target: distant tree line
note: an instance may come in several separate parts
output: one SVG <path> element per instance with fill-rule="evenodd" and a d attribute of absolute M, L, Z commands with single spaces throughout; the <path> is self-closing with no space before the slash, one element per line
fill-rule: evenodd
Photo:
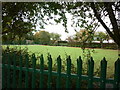
<path fill-rule="evenodd" d="M 61 38 L 61 35 L 57 33 L 50 33 L 46 31 L 38 31 L 40 32 L 36 32 L 34 36 L 34 42 L 37 44 L 49 45 L 53 44 L 51 45 L 54 45 L 56 41 L 61 40 L 60 36 Z"/>
<path fill-rule="evenodd" d="M 79 42 L 80 46 L 84 48 L 85 48 L 85 44 L 88 43 L 91 45 L 91 43 L 94 43 L 94 41 L 99 41 L 101 45 L 100 45 L 102 48 L 102 45 L 105 40 L 109 43 L 109 40 L 113 39 L 106 33 L 101 31 L 93 32 L 89 31 L 91 30 L 82 29 L 81 30 L 76 32 L 77 33 L 72 36 L 67 37 L 67 39 L 66 40 L 71 43 L 78 42 Z"/>
<path fill-rule="evenodd" d="M 12 41 L 6 40 L 8 41 L 3 41 L 3 44 L 34 44 L 49 45 L 53 45 L 57 42 L 55 41 L 60 41 L 61 40 L 60 36 L 61 38 L 61 35 L 57 33 L 50 33 L 46 31 L 42 30 L 40 30 L 40 31 L 35 33 L 35 34 L 32 32 L 27 33 L 27 34 L 22 37 L 20 38 L 22 39 L 17 38 L 17 37 Z"/>

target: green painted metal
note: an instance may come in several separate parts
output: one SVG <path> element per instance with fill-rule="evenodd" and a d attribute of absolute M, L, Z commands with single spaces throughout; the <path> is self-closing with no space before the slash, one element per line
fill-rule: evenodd
<path fill-rule="evenodd" d="M 56 87 L 57 88 L 59 88 L 57 89 L 61 88 L 61 58 L 60 55 L 57 59 L 57 74 L 58 74 L 57 78 L 56 82 L 57 80 Z"/>
<path fill-rule="evenodd" d="M 100 82 L 100 88 L 103 90 L 105 90 L 106 82 L 106 74 L 107 66 L 107 62 L 105 58 L 105 56 L 101 62 L 101 70 L 100 75 L 101 73 L 100 78 L 101 81 Z"/>
<path fill-rule="evenodd" d="M 39 88 L 43 88 L 43 84 L 44 76 L 43 78 L 44 74 L 44 62 L 43 53 L 40 58 L 40 83 Z"/>
<path fill-rule="evenodd" d="M 89 61 L 88 59 L 88 88 L 93 88 L 93 78 L 94 66 L 94 62 L 92 56 Z"/>
<path fill-rule="evenodd" d="M 20 71 L 19 72 L 19 86 L 17 87 L 22 88 L 22 62 L 23 58 L 21 54 L 19 60 L 19 62 Z"/>
<path fill-rule="evenodd" d="M 114 88 L 116 88 L 118 90 L 120 89 L 120 59 L 118 57 L 118 59 L 115 63 L 115 70 L 114 74 L 115 72 L 114 77 Z"/>
<path fill-rule="evenodd" d="M 16 88 L 16 54 L 11 55 L 13 56 L 13 62 L 14 66 L 13 73 L 13 88 Z"/>
<path fill-rule="evenodd" d="M 52 88 L 52 85 L 51 87 L 52 83 L 51 80 L 52 82 L 52 58 L 50 54 L 48 57 L 48 84 L 47 82 L 48 88 Z"/>
<path fill-rule="evenodd" d="M 76 89 L 81 88 L 81 81 L 82 77 L 81 79 L 82 71 L 82 60 L 80 56 L 77 60 L 77 74 L 78 78 L 77 76 L 77 82 Z"/>
<path fill-rule="evenodd" d="M 8 73 L 7 78 L 7 87 L 10 88 L 11 88 L 10 85 L 11 85 L 10 82 L 10 63 L 11 65 L 10 60 L 10 56 L 11 55 L 7 54 L 7 58 L 6 58 L 8 62 L 8 68 L 7 75 Z"/>
<path fill-rule="evenodd" d="M 106 83 L 110 83 L 113 84 L 114 80 L 115 79 L 110 78 L 106 80 Z M 94 75 L 93 80 L 95 82 L 100 82 L 100 77 L 95 77 Z M 88 75 L 83 75 L 81 76 L 82 80 L 88 80 Z M 75 78 L 77 78 L 77 74 L 71 74 L 71 78 L 77 79 Z M 52 75 L 54 76 L 58 76 L 57 72 L 56 71 L 52 71 Z M 61 77 L 66 78 L 66 73 L 61 73 Z M 48 75 L 48 70 L 44 70 L 44 75 Z M 22 71 L 25 71 L 26 73 L 26 67 L 22 67 Z M 29 72 L 33 72 L 33 68 L 29 68 Z M 36 73 L 40 73 L 40 69 L 36 69 Z M 10 69 L 14 69 L 14 66 L 12 65 L 10 65 Z M 19 68 L 18 65 L 16 69 L 19 70 L 20 70 L 20 66 Z M 8 64 L 4 64 L 6 65 L 4 66 L 8 68 Z"/>
<path fill-rule="evenodd" d="M 3 56 L 2 61 L 2 88 L 4 89 L 6 85 L 5 84 L 5 76 L 4 78 L 5 74 L 5 66 L 6 54 L 3 54 L 2 58 Z"/>
<path fill-rule="evenodd" d="M 28 82 L 29 84 L 28 80 L 28 76 L 29 68 L 28 70 L 29 65 L 28 64 L 29 62 L 29 58 L 27 54 L 25 56 L 25 60 L 26 64 L 25 62 L 26 69 L 25 76 L 25 88 L 28 88 Z"/>
<path fill-rule="evenodd" d="M 80 56 L 77 60 L 77 74 L 71 74 L 71 60 L 70 56 L 66 59 L 67 65 L 67 69 L 66 73 L 62 73 L 61 70 L 61 60 L 60 55 L 57 59 L 57 73 L 56 71 L 52 71 L 52 59 L 51 55 L 49 56 L 48 57 L 48 70 L 44 70 L 44 59 L 42 54 L 40 57 L 40 69 L 36 69 L 36 58 L 34 54 L 32 56 L 32 67 L 30 68 L 28 64 L 29 64 L 29 59 L 28 55 L 26 55 L 25 62 L 25 66 L 22 66 L 23 57 L 21 56 L 18 58 L 20 59 L 19 66 L 16 66 L 16 59 L 14 58 L 9 58 L 12 56 L 8 54 L 5 56 L 4 54 L 2 60 L 3 61 L 2 66 L 2 74 L 3 76 L 5 75 L 4 71 L 3 70 L 7 69 L 7 80 L 4 77 L 2 77 L 2 83 L 3 89 L 4 87 L 11 88 L 9 87 L 14 88 L 16 87 L 16 80 L 10 77 L 10 76 L 14 77 L 18 77 L 16 75 L 16 70 L 19 70 L 19 76 L 18 87 L 20 88 L 24 87 L 24 82 L 22 80 L 24 77 L 22 77 L 22 71 L 26 72 L 25 73 L 25 84 L 25 88 L 29 88 L 28 86 L 31 82 L 32 84 L 32 88 L 35 88 L 36 78 L 36 73 L 39 74 L 40 74 L 40 82 L 39 87 L 42 88 L 44 87 L 44 83 L 43 85 L 44 79 L 44 75 L 48 75 L 47 87 L 50 88 L 52 88 L 52 76 L 56 76 L 57 77 L 56 82 L 56 88 L 60 88 L 62 87 L 61 80 L 62 78 L 66 78 L 66 88 L 70 88 L 71 84 L 71 80 L 72 78 L 76 79 L 76 89 L 81 88 L 81 80 L 85 80 L 88 81 L 88 88 L 94 88 L 93 86 L 93 82 L 100 82 L 100 88 L 105 88 L 105 84 L 108 83 L 114 84 L 114 88 L 115 88 L 119 89 L 120 77 L 119 78 L 120 72 L 120 59 L 118 59 L 115 63 L 115 70 L 114 79 L 106 79 L 106 72 L 107 62 L 105 58 L 101 61 L 101 75 L 100 77 L 96 77 L 93 75 L 94 69 L 94 62 L 92 57 L 88 62 L 88 75 L 82 75 L 82 61 Z M 29 72 L 33 73 L 32 74 L 32 81 L 30 82 L 28 82 Z M 12 66 L 10 61 L 14 61 L 13 64 Z M 10 82 L 11 78 L 13 81 L 13 83 Z M 13 72 L 12 74 L 10 70 L 14 71 Z M 7 81 L 3 81 L 3 80 L 5 80 Z M 12 87 L 10 86 L 13 85 Z"/>
<path fill-rule="evenodd" d="M 32 65 L 33 70 L 32 77 L 32 88 L 35 88 L 35 83 L 36 77 L 35 79 L 36 71 L 36 58 L 34 53 L 32 56 L 32 63 L 33 67 Z"/>
<path fill-rule="evenodd" d="M 66 88 L 70 88 L 71 76 L 71 60 L 70 56 L 68 56 L 67 61 L 67 67 L 66 80 Z"/>

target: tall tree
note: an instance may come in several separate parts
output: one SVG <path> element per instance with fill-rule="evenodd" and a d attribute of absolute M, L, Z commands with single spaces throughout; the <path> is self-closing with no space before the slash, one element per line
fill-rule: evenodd
<path fill-rule="evenodd" d="M 38 31 L 40 32 L 36 32 L 34 38 L 35 38 L 35 42 L 45 45 L 46 45 L 50 43 L 50 36 L 49 32 L 45 31 Z"/>
<path fill-rule="evenodd" d="M 113 40 L 107 32 L 106 35 L 106 39 L 108 42 L 109 44 L 109 40 Z"/>
<path fill-rule="evenodd" d="M 2 5 L 2 36 L 3 41 L 11 41 L 15 40 L 16 37 L 20 38 L 18 39 L 20 40 L 23 36 L 29 32 L 33 31 L 34 29 L 33 30 L 34 25 L 32 23 L 32 19 L 34 19 L 30 17 L 34 16 L 33 12 L 35 11 L 36 7 L 37 6 L 33 6 L 33 3 L 29 3 L 28 5 L 28 3 L 8 2 L 3 2 Z"/>
<path fill-rule="evenodd" d="M 29 32 L 24 36 L 26 40 L 34 40 L 34 34 L 31 32 Z"/>
<path fill-rule="evenodd" d="M 60 40 L 61 35 L 57 33 L 50 33 L 50 39 L 56 41 L 56 40 Z"/>
<path fill-rule="evenodd" d="M 101 49 L 102 47 L 103 41 L 106 40 L 107 40 L 107 34 L 103 32 L 96 32 L 95 35 L 96 40 L 100 41 L 101 45 Z"/>
<path fill-rule="evenodd" d="M 116 17 L 116 11 L 118 13 L 120 10 L 120 1 L 118 2 L 111 2 L 97 3 L 91 3 L 91 7 L 93 10 L 95 16 L 105 29 L 110 36 L 111 37 L 112 37 L 115 42 L 116 42 L 119 47 L 120 47 L 120 27 L 118 23 L 119 18 Z M 112 29 L 110 29 L 105 23 L 103 19 L 102 21 L 102 12 L 104 16 L 108 16 L 111 23 L 110 24 L 112 25 Z"/>
<path fill-rule="evenodd" d="M 42 12 L 45 9 L 41 9 L 46 7 L 44 2 L 40 3 L 32 2 L 2 2 L 2 37 L 3 41 L 14 41 L 17 36 L 20 39 L 25 36 L 26 36 L 26 34 L 30 32 L 35 31 L 35 28 L 38 23 L 38 18 L 39 20 L 39 24 L 42 29 L 43 27 L 43 25 L 41 24 L 45 23 L 43 18 L 45 13 L 46 12 Z M 42 13 L 39 13 L 37 12 L 40 12 Z"/>
<path fill-rule="evenodd" d="M 76 32 L 75 37 L 75 39 L 79 41 L 80 42 L 84 43 L 87 42 L 91 42 L 93 38 L 94 33 L 89 30 L 82 29 L 78 32 Z"/>
<path fill-rule="evenodd" d="M 57 33 L 50 33 L 50 43 L 51 45 L 55 45 L 56 42 L 60 40 L 61 40 L 61 37 L 60 39 L 61 35 Z"/>
<path fill-rule="evenodd" d="M 74 37 L 75 36 L 69 36 L 65 39 L 69 42 L 75 42 Z"/>

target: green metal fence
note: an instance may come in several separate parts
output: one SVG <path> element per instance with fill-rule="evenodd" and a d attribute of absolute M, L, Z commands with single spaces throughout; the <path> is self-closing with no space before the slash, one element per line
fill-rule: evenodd
<path fill-rule="evenodd" d="M 99 84 L 99 88 L 105 89 L 107 84 L 109 83 L 113 85 L 113 89 L 114 88 L 120 89 L 120 61 L 119 57 L 118 59 L 115 63 L 114 78 L 112 79 L 113 78 L 106 79 L 106 75 L 107 63 L 106 59 L 104 57 L 100 64 L 101 69 L 100 72 L 100 77 L 95 77 L 93 73 L 94 73 L 94 62 L 92 57 L 88 62 L 88 75 L 82 75 L 82 60 L 80 56 L 77 60 L 77 72 L 76 74 L 72 74 L 71 71 L 71 60 L 70 55 L 66 60 L 67 64 L 66 66 L 67 68 L 66 73 L 61 72 L 62 64 L 60 55 L 57 59 L 57 71 L 53 71 L 52 68 L 52 61 L 53 61 L 51 56 L 48 57 L 48 69 L 45 69 L 43 55 L 40 56 L 40 62 L 39 69 L 35 67 L 37 66 L 36 62 L 36 58 L 34 54 L 32 55 L 31 66 L 32 64 L 31 68 L 28 63 L 29 63 L 29 60 L 28 55 L 26 55 L 25 60 L 25 65 L 23 65 L 22 59 L 24 58 L 21 56 L 19 57 L 19 61 L 20 62 L 16 61 L 16 57 L 18 60 L 18 57 L 15 55 L 12 56 L 12 59 L 11 59 L 9 54 L 3 54 L 2 59 L 2 88 L 30 88 L 31 85 L 31 88 L 60 88 L 63 86 L 62 79 L 63 77 L 65 80 L 64 85 L 65 83 L 65 88 L 71 88 L 71 79 L 75 79 L 75 82 L 74 82 L 76 86 L 74 87 L 79 88 L 81 88 L 82 82 L 84 79 L 87 83 L 87 88 L 95 88 L 94 86 L 94 82 L 96 82 Z M 54 77 L 56 77 L 54 81 L 55 81 L 55 86 L 53 87 L 52 81 L 52 77 L 56 76 Z M 45 87 L 43 82 L 45 82 L 47 83 L 46 87 Z M 47 79 L 44 78 L 45 74 L 47 77 Z M 37 82 L 39 82 L 39 85 L 36 85 Z M 37 74 L 38 76 L 38 77 L 36 76 Z M 24 76 L 23 74 L 24 72 Z M 30 77 L 31 75 L 31 79 Z M 11 62 L 12 61 L 14 62 Z"/>

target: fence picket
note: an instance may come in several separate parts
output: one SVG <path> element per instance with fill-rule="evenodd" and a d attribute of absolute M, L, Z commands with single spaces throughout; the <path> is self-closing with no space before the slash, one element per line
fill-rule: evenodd
<path fill-rule="evenodd" d="M 44 66 L 44 62 L 43 53 L 40 57 L 40 83 L 39 88 L 43 88 L 43 83 L 44 77 L 43 76 Z"/>
<path fill-rule="evenodd" d="M 3 54 L 2 59 L 2 86 L 3 90 L 5 87 L 5 76 L 4 78 L 5 74 L 5 66 L 6 54 Z"/>
<path fill-rule="evenodd" d="M 77 84 L 76 89 L 81 88 L 81 81 L 82 69 L 82 60 L 80 56 L 77 60 Z"/>
<path fill-rule="evenodd" d="M 105 90 L 106 80 L 106 72 L 107 66 L 107 62 L 105 58 L 105 56 L 101 62 L 101 70 L 100 75 L 101 73 L 100 80 L 100 88 L 103 88 L 101 89 Z"/>
<path fill-rule="evenodd" d="M 22 55 L 20 55 L 19 62 L 20 69 L 19 74 L 19 88 L 22 88 L 22 58 L 23 60 Z"/>
<path fill-rule="evenodd" d="M 29 59 L 28 55 L 25 55 L 25 60 L 26 64 L 25 62 L 26 69 L 25 76 L 25 88 L 28 88 L 28 75 L 29 69 L 28 71 L 29 64 L 28 66 L 29 60 Z"/>
<path fill-rule="evenodd" d="M 57 59 L 57 72 L 58 76 L 57 77 L 57 81 L 56 86 L 58 89 L 61 88 L 61 60 L 60 55 Z"/>
<path fill-rule="evenodd" d="M 13 62 L 14 66 L 13 75 L 13 88 L 16 88 L 16 54 L 13 54 Z"/>
<path fill-rule="evenodd" d="M 51 83 L 52 79 L 52 58 L 50 54 L 48 57 L 48 84 L 47 82 L 48 88 L 52 88 L 52 81 Z"/>
<path fill-rule="evenodd" d="M 88 88 L 93 88 L 93 78 L 94 66 L 94 62 L 92 56 L 89 61 L 88 59 Z"/>
<path fill-rule="evenodd" d="M 115 63 L 115 71 L 114 74 L 115 72 L 114 77 L 114 88 L 118 90 L 120 89 L 120 60 L 119 57 Z"/>
<path fill-rule="evenodd" d="M 11 55 L 7 54 L 8 58 L 7 57 L 8 63 L 8 70 L 7 74 L 8 72 L 7 79 L 7 88 L 10 88 L 10 64 L 11 64 L 10 60 L 10 56 Z"/>
<path fill-rule="evenodd" d="M 101 73 L 100 77 L 93 77 L 94 75 L 94 62 L 92 56 L 88 62 L 88 75 L 82 75 L 82 60 L 80 56 L 77 60 L 77 74 L 71 74 L 71 60 L 70 56 L 66 59 L 67 65 L 67 69 L 66 73 L 61 73 L 61 59 L 60 55 L 57 59 L 57 72 L 52 71 L 52 58 L 50 54 L 48 57 L 48 70 L 44 70 L 44 60 L 43 55 L 41 55 L 40 60 L 40 70 L 38 69 L 36 69 L 36 58 L 34 53 L 32 56 L 32 68 L 29 68 L 29 59 L 28 55 L 25 55 L 25 67 L 21 67 L 23 66 L 22 60 L 23 62 L 24 60 L 23 56 L 20 56 L 19 59 L 19 66 L 16 66 L 16 59 L 17 59 L 15 54 L 14 53 L 14 58 L 12 54 L 4 54 L 3 52 L 2 63 L 2 76 L 3 74 L 2 81 L 2 88 L 16 88 L 17 83 L 16 83 L 17 81 L 15 80 L 20 80 L 18 81 L 18 85 L 17 87 L 21 88 L 24 87 L 23 85 L 25 84 L 25 89 L 26 88 L 29 88 L 28 75 L 29 70 L 31 73 L 32 71 L 32 80 L 31 85 L 32 83 L 32 88 L 35 88 L 36 82 L 36 73 L 39 73 L 40 75 L 40 79 L 39 77 L 40 82 L 39 84 L 39 88 L 43 88 L 44 86 L 44 75 L 48 75 L 47 87 L 45 88 L 52 88 L 52 76 L 57 76 L 56 83 L 56 89 L 61 88 L 61 81 L 62 77 L 66 77 L 66 86 L 64 87 L 68 88 L 66 89 L 71 88 L 71 78 L 76 78 L 76 89 L 81 88 L 81 81 L 84 80 L 88 80 L 88 88 L 94 88 L 93 86 L 93 82 L 100 82 L 100 88 L 104 89 L 106 88 L 105 85 L 106 83 L 110 83 L 114 85 L 112 86 L 117 89 L 119 89 L 120 87 L 120 76 L 119 78 L 120 72 L 120 59 L 118 58 L 119 59 L 115 62 L 115 66 L 114 79 L 106 79 L 107 63 L 106 59 L 104 57 L 103 60 L 101 62 Z M 25 83 L 23 81 L 22 83 L 22 71 L 25 71 Z M 17 74 L 16 71 L 19 70 L 19 74 L 18 79 L 15 78 L 17 78 Z M 5 76 L 6 73 L 7 75 L 7 77 L 3 77 Z M 12 80 L 12 81 L 9 80 L 13 79 Z"/>
<path fill-rule="evenodd" d="M 35 88 L 35 83 L 36 77 L 35 79 L 36 71 L 36 58 L 34 53 L 32 56 L 32 63 L 33 67 L 32 65 L 33 70 L 32 77 L 32 88 Z"/>
<path fill-rule="evenodd" d="M 70 56 L 68 56 L 67 61 L 67 67 L 66 80 L 66 88 L 70 88 L 71 76 L 71 60 Z"/>

